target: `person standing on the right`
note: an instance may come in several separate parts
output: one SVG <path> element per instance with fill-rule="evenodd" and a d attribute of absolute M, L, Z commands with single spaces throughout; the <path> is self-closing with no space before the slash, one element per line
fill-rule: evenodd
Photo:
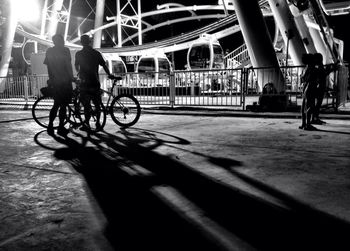
<path fill-rule="evenodd" d="M 302 95 L 303 99 L 301 108 L 302 122 L 301 126 L 299 126 L 300 129 L 309 130 L 316 130 L 316 128 L 311 125 L 311 120 L 315 107 L 315 100 L 317 84 L 317 76 L 318 72 L 315 66 L 315 60 L 314 55 L 310 54 L 304 54 L 303 57 L 303 62 L 306 66 L 301 75 L 301 81 L 303 85 L 303 90 Z"/>
<path fill-rule="evenodd" d="M 314 56 L 315 63 L 315 67 L 317 72 L 317 86 L 315 95 L 316 101 L 316 102 L 311 122 L 313 124 L 319 124 L 317 125 L 325 124 L 325 122 L 320 119 L 319 116 L 320 110 L 323 100 L 326 89 L 327 81 L 327 77 L 332 71 L 336 70 L 336 64 L 323 65 L 323 57 L 321 53 L 315 53 Z"/>
<path fill-rule="evenodd" d="M 91 115 L 89 111 L 91 107 L 90 102 L 91 100 L 93 102 L 97 110 L 98 115 L 100 110 L 101 96 L 100 90 L 99 71 L 99 66 L 102 66 L 104 70 L 110 78 L 112 76 L 101 53 L 91 47 L 90 43 L 91 43 L 90 37 L 87 35 L 82 35 L 80 40 L 83 47 L 83 49 L 77 52 L 75 56 L 75 67 L 81 80 L 80 93 L 81 100 L 84 107 L 85 119 L 83 129 L 88 129 Z M 96 124 L 99 124 L 99 119 L 97 119 Z"/>

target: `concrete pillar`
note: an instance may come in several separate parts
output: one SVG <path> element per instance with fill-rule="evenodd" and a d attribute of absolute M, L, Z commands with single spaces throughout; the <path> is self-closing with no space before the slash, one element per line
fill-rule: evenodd
<path fill-rule="evenodd" d="M 317 52 L 322 54 L 323 56 L 323 63 L 325 64 L 332 63 L 333 61 L 332 57 L 325 42 L 318 26 L 318 24 L 316 24 L 306 15 L 304 15 L 304 19 L 308 24 L 308 28 L 314 44 L 315 48 Z"/>
<path fill-rule="evenodd" d="M 259 5 L 257 0 L 232 0 L 241 29 L 253 67 L 273 67 L 273 69 L 265 70 L 263 74 L 258 74 L 258 91 L 261 92 L 264 85 L 269 82 L 272 82 L 278 92 L 284 92 L 285 88 L 283 77 L 280 70 L 271 38 L 270 36 Z"/>
<path fill-rule="evenodd" d="M 310 33 L 309 28 L 308 28 L 303 15 L 297 15 L 299 16 L 295 16 L 295 20 L 297 27 L 299 31 L 305 47 L 308 54 L 309 53 L 316 53 L 317 51 Z"/>
<path fill-rule="evenodd" d="M 48 28 L 48 33 L 51 38 L 54 34 L 55 34 L 57 30 L 58 22 L 57 12 L 62 10 L 64 0 L 54 0 L 54 2 L 52 8 L 52 20 L 50 20 Z"/>
<path fill-rule="evenodd" d="M 287 0 L 268 0 L 271 9 L 284 41 L 286 46 L 288 46 L 287 50 L 295 66 L 296 65 L 302 65 L 302 55 L 306 53 L 306 50 L 298 30 L 292 14 L 286 1 Z"/>
<path fill-rule="evenodd" d="M 96 0 L 96 10 L 94 27 L 95 29 L 103 25 L 104 12 L 105 4 L 105 0 Z M 93 46 L 95 48 L 100 48 L 101 46 L 102 30 L 99 30 L 94 33 Z"/>
<path fill-rule="evenodd" d="M 1 49 L 0 72 L 0 77 L 6 77 L 8 73 L 9 66 L 14 38 L 17 25 L 18 21 L 18 18 L 16 13 L 14 1 L 9 0 L 5 0 L 5 4 L 3 4 L 2 14 L 6 18 L 6 22 L 1 26 L 3 27 L 2 34 L 1 45 L 2 45 Z M 0 79 L 0 92 L 5 88 L 5 83 L 4 79 Z"/>
<path fill-rule="evenodd" d="M 69 0 L 68 14 L 66 24 L 65 22 L 64 36 L 64 40 L 66 41 L 68 36 L 69 28 L 70 21 L 71 15 L 72 4 L 72 0 Z"/>
<path fill-rule="evenodd" d="M 309 30 L 315 46 L 317 52 L 321 53 L 323 56 L 323 63 L 325 64 L 330 60 L 327 60 L 327 47 L 325 43 L 322 38 L 322 36 L 319 30 L 311 27 Z"/>
<path fill-rule="evenodd" d="M 47 12 L 48 0 L 45 0 L 44 3 L 44 4 L 41 15 L 41 26 L 40 35 L 43 36 L 45 35 L 46 31 L 46 18 Z"/>

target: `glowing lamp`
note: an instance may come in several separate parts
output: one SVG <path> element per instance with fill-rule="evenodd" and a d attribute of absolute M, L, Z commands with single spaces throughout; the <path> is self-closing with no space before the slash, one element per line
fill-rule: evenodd
<path fill-rule="evenodd" d="M 40 7 L 37 0 L 11 0 L 10 4 L 13 4 L 13 10 L 17 16 L 19 21 L 36 21 L 40 18 L 41 14 L 40 11 Z"/>

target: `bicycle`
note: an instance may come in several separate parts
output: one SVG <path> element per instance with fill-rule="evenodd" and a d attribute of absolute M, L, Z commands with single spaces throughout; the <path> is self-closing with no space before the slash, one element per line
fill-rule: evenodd
<path fill-rule="evenodd" d="M 96 109 L 95 105 L 91 101 L 89 114 L 91 115 L 87 130 L 91 132 L 97 132 L 102 130 L 106 123 L 108 113 L 115 123 L 123 128 L 127 128 L 136 124 L 140 117 L 141 113 L 141 108 L 139 102 L 133 95 L 125 93 L 115 96 L 113 92 L 116 85 L 117 81 L 121 80 L 121 77 L 112 76 L 113 83 L 110 91 L 100 89 L 101 95 L 104 93 L 108 95 L 106 106 L 101 101 L 99 109 Z M 76 81 L 78 87 L 73 90 L 73 96 L 72 101 L 68 106 L 65 124 L 69 123 L 71 128 L 77 128 L 82 127 L 85 121 L 83 118 L 85 114 L 83 106 L 79 98 L 80 91 L 79 90 L 79 81 Z M 42 127 L 47 128 L 48 126 L 50 109 L 53 104 L 53 98 L 49 96 L 45 95 L 36 100 L 32 107 L 32 115 L 34 120 Z M 54 122 L 54 128 L 58 128 L 58 123 L 56 119 Z"/>
<path fill-rule="evenodd" d="M 43 95 L 37 99 L 34 103 L 32 107 L 32 116 L 36 123 L 45 128 L 47 128 L 49 123 L 49 114 L 54 101 L 53 97 L 46 92 L 42 91 L 42 87 L 41 91 Z M 83 122 L 82 115 L 84 114 L 84 110 L 82 110 L 79 104 L 79 89 L 78 87 L 73 90 L 72 97 L 72 101 L 68 105 L 66 111 L 66 118 L 64 124 L 70 123 L 70 127 L 77 128 L 82 126 Z M 53 128 L 57 129 L 58 127 L 59 120 L 55 118 Z"/>

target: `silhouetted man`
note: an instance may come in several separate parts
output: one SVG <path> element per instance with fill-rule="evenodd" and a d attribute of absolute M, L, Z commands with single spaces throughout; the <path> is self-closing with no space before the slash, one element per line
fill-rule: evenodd
<path fill-rule="evenodd" d="M 301 126 L 299 126 L 300 129 L 309 130 L 316 130 L 316 128 L 311 125 L 311 120 L 315 107 L 315 100 L 317 85 L 317 78 L 318 74 L 317 70 L 315 66 L 315 60 L 314 55 L 310 54 L 304 54 L 303 57 L 303 62 L 306 66 L 301 76 L 301 81 L 303 85 L 303 91 L 302 95 L 303 99 L 301 108 L 302 122 Z"/>
<path fill-rule="evenodd" d="M 48 126 L 47 131 L 49 135 L 54 135 L 53 123 L 57 115 L 59 109 L 59 126 L 56 134 L 63 136 L 67 136 L 68 130 L 64 127 L 64 123 L 66 118 L 66 112 L 67 106 L 71 100 L 72 96 L 72 84 L 73 74 L 71 60 L 71 55 L 69 49 L 64 46 L 64 40 L 63 35 L 57 34 L 52 37 L 52 39 L 54 46 L 50 48 L 46 51 L 46 55 L 44 60 L 44 64 L 46 64 L 48 69 L 48 73 L 49 77 L 48 86 L 53 89 L 53 95 L 54 103 L 49 116 L 49 122 Z"/>
<path fill-rule="evenodd" d="M 88 35 L 82 35 L 80 40 L 83 47 L 83 49 L 77 52 L 75 56 L 75 67 L 81 80 L 80 92 L 80 96 L 82 103 L 84 107 L 85 122 L 84 123 L 86 127 L 89 127 L 89 121 L 91 116 L 89 112 L 91 108 L 90 102 L 92 101 L 96 108 L 98 115 L 101 101 L 100 86 L 99 75 L 98 70 L 101 65 L 105 71 L 109 75 L 111 75 L 105 61 L 100 52 L 94 49 L 90 45 L 90 39 Z M 96 123 L 99 123 L 99 117 L 98 117 Z"/>
<path fill-rule="evenodd" d="M 315 95 L 316 101 L 311 123 L 314 124 L 324 124 L 325 122 L 320 119 L 319 116 L 320 110 L 323 100 L 326 89 L 327 76 L 333 71 L 336 69 L 336 64 L 325 65 L 324 67 L 323 62 L 323 57 L 321 53 L 316 53 L 314 54 L 315 62 L 315 66 L 317 70 L 317 87 Z"/>

